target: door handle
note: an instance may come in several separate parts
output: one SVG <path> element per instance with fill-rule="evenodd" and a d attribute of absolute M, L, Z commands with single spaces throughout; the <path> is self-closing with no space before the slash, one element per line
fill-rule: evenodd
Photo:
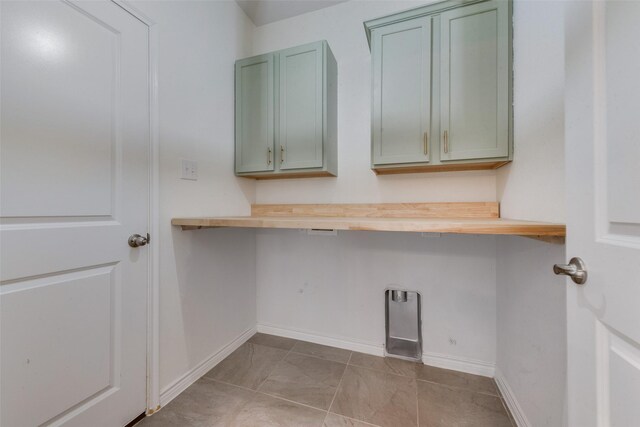
<path fill-rule="evenodd" d="M 132 234 L 128 239 L 128 245 L 134 248 L 143 246 L 147 245 L 150 239 L 149 240 L 149 236 L 147 233 L 147 237 L 142 236 L 138 234 Z"/>
<path fill-rule="evenodd" d="M 587 280 L 587 272 L 586 265 L 582 259 L 578 257 L 573 257 L 569 262 L 569 264 L 555 264 L 553 268 L 553 272 L 557 275 L 565 275 L 570 277 L 575 283 L 580 285 L 584 284 Z"/>

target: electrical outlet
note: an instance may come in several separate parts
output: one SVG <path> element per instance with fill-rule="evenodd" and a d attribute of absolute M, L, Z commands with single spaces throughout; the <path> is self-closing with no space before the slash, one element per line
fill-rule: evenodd
<path fill-rule="evenodd" d="M 198 180 L 197 161 L 182 159 L 181 162 L 181 179 L 190 180 Z"/>

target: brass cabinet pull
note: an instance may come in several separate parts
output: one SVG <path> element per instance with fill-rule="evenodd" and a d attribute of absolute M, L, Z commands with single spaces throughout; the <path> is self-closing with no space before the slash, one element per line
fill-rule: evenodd
<path fill-rule="evenodd" d="M 271 147 L 268 147 L 268 153 L 267 157 L 268 163 L 266 164 L 270 165 L 272 162 L 272 151 Z"/>
<path fill-rule="evenodd" d="M 280 162 L 283 163 L 284 161 L 284 153 L 285 151 L 284 146 L 281 145 L 280 148 L 281 154 L 280 158 Z"/>
<path fill-rule="evenodd" d="M 448 153 L 449 149 L 448 138 L 448 132 L 446 129 L 444 132 L 444 152 L 447 153 Z"/>
<path fill-rule="evenodd" d="M 428 155 L 428 132 L 425 132 L 423 138 L 424 150 L 424 154 L 425 156 Z"/>

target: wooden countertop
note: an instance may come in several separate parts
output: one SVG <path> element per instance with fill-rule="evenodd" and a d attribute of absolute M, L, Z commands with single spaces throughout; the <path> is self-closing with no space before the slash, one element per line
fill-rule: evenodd
<path fill-rule="evenodd" d="M 185 230 L 225 227 L 293 229 L 319 229 L 448 233 L 465 234 L 515 235 L 545 238 L 564 237 L 566 233 L 564 224 L 505 219 L 499 217 L 499 204 L 492 202 L 479 202 L 477 203 L 415 203 L 393 204 L 339 204 L 317 205 L 252 205 L 252 216 L 223 217 L 174 218 L 171 223 Z"/>

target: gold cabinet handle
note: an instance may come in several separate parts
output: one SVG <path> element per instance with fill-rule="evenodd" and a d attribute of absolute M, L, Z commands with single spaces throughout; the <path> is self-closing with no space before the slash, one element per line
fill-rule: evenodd
<path fill-rule="evenodd" d="M 281 154 L 280 156 L 280 160 L 281 164 L 282 164 L 284 160 L 284 156 L 285 150 L 284 146 L 281 145 L 280 148 Z"/>
<path fill-rule="evenodd" d="M 444 152 L 447 153 L 448 153 L 449 149 L 448 138 L 448 132 L 446 129 L 444 132 Z"/>
<path fill-rule="evenodd" d="M 270 147 L 268 147 L 268 153 L 267 157 L 268 163 L 266 164 L 270 165 L 272 162 L 272 148 Z"/>
<path fill-rule="evenodd" d="M 423 136 L 424 152 L 425 157 L 427 154 L 428 156 L 428 132 L 425 132 Z"/>

